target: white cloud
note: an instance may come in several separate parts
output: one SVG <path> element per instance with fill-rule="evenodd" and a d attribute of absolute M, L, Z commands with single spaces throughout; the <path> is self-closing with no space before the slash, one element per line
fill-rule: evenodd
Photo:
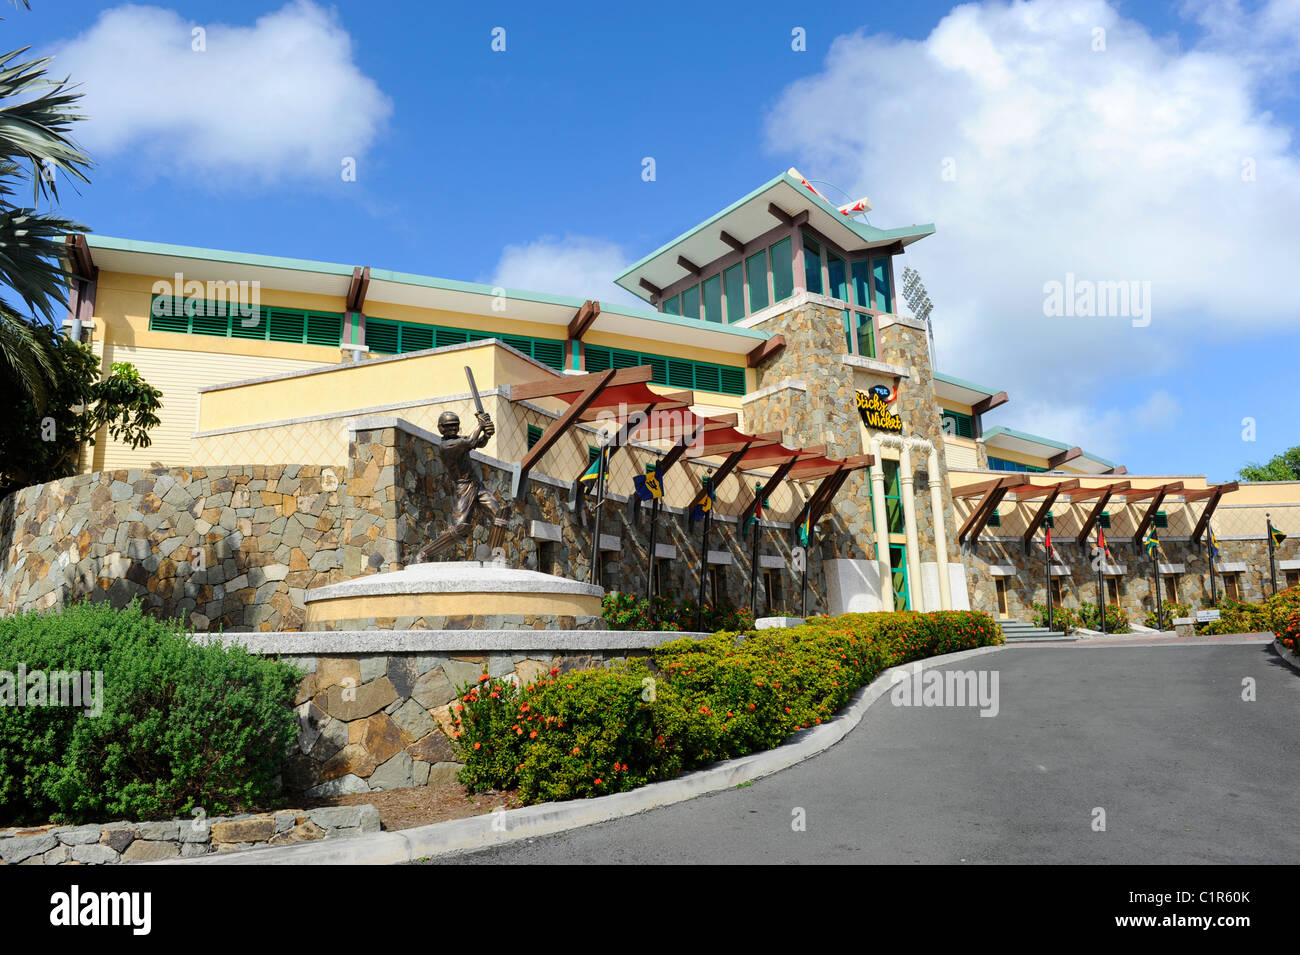
<path fill-rule="evenodd" d="M 1162 432 L 1172 430 L 1182 412 L 1181 404 L 1175 397 L 1162 389 L 1152 393 L 1133 413 L 1134 423 L 1145 432 Z"/>
<path fill-rule="evenodd" d="M 70 73 L 85 94 L 81 104 L 88 121 L 78 125 L 77 135 L 94 158 L 133 155 L 143 171 L 203 178 L 209 182 L 304 180 L 339 181 L 344 156 L 359 159 L 372 145 L 392 110 L 390 99 L 355 64 L 351 39 L 333 14 L 307 0 L 297 0 L 245 27 L 187 20 L 170 9 L 128 5 L 107 10 L 84 33 L 55 47 L 54 74 Z M 204 51 L 193 50 L 195 28 L 206 30 Z"/>
<path fill-rule="evenodd" d="M 1257 103 L 1265 71 L 1256 58 L 1240 57 L 1222 29 L 1191 51 L 1151 34 L 1101 0 L 1034 0 L 1022 3 L 987 2 L 956 7 L 920 42 L 858 33 L 835 39 L 820 72 L 789 85 L 766 119 L 769 150 L 793 157 L 803 173 L 832 181 L 851 195 L 869 194 L 875 206 L 872 223 L 885 227 L 934 221 L 937 233 L 911 247 L 905 260 L 922 274 L 934 302 L 938 357 L 943 370 L 1010 391 L 1013 402 L 998 420 L 1074 443 L 1097 439 L 1093 450 L 1111 457 L 1132 441 L 1132 426 L 1096 427 L 1097 398 L 1117 378 L 1166 371 L 1193 359 L 1199 368 L 1227 336 L 1283 334 L 1294 327 L 1294 304 L 1280 280 L 1300 257 L 1300 167 L 1292 151 L 1291 132 Z M 1068 274 L 1092 281 L 1138 280 L 1151 282 L 1151 322 L 1139 328 L 1128 318 L 1045 318 L 1043 286 Z M 1227 22 L 1220 5 L 1198 4 L 1202 21 Z M 1272 4 L 1259 16 L 1280 24 L 1291 4 Z M 1093 51 L 1095 28 L 1105 30 L 1105 52 Z M 942 177 L 944 159 L 955 161 L 956 181 Z M 1075 420 L 1085 431 L 1064 430 Z"/>
<path fill-rule="evenodd" d="M 482 280 L 486 284 L 613 302 L 645 306 L 642 301 L 613 283 L 613 279 L 632 262 L 617 244 L 601 239 L 577 236 L 544 236 L 531 242 L 506 245 L 491 276 Z"/>

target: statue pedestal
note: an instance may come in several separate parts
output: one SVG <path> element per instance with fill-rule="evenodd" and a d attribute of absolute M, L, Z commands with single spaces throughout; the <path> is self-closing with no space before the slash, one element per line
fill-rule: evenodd
<path fill-rule="evenodd" d="M 429 629 L 436 630 L 478 629 L 489 630 L 594 630 L 607 629 L 600 611 L 604 588 L 538 572 L 501 566 L 491 562 L 459 561 L 413 564 L 400 571 L 377 574 L 310 589 L 305 596 L 307 630 Z"/>

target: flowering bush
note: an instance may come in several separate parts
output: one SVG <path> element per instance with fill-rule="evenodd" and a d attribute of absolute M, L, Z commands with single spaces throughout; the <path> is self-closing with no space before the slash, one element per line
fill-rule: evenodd
<path fill-rule="evenodd" d="M 606 668 L 562 673 L 557 667 L 526 687 L 484 675 L 476 685 L 462 687 L 452 710 L 459 758 L 466 764 L 459 778 L 473 791 L 517 788 L 521 803 L 580 798 L 627 790 L 725 759 L 775 747 L 795 731 L 829 721 L 859 689 L 889 667 L 942 653 L 1002 643 L 1001 630 L 988 614 L 964 612 L 905 612 L 813 618 L 805 626 L 752 632 L 721 631 L 701 641 L 685 638 L 655 649 L 649 656 Z"/>
<path fill-rule="evenodd" d="M 1072 609 L 1054 605 L 1052 609 L 1051 620 L 1051 628 L 1056 631 L 1067 632 L 1078 628 L 1080 624 L 1078 614 Z M 1034 602 L 1031 606 L 1035 614 L 1034 626 L 1048 628 L 1048 616 L 1046 604 Z"/>
<path fill-rule="evenodd" d="M 1145 626 L 1162 631 L 1174 630 L 1174 619 L 1192 616 L 1190 605 L 1168 600 L 1162 602 L 1159 619 L 1155 610 L 1147 612 L 1144 622 Z"/>
<path fill-rule="evenodd" d="M 662 630 L 667 631 L 696 630 L 700 604 L 689 598 L 678 601 L 658 594 L 651 600 L 631 594 L 614 591 L 606 594 L 602 602 L 602 613 L 611 630 Z M 704 631 L 743 630 L 754 627 L 754 615 L 749 608 L 736 608 L 726 604 L 717 607 L 705 603 L 702 626 Z"/>
<path fill-rule="evenodd" d="M 1104 607 L 1105 619 L 1105 633 L 1110 634 L 1131 633 L 1131 627 L 1127 614 L 1119 605 L 1109 604 Z M 1102 628 L 1101 610 L 1094 604 L 1090 602 L 1082 602 L 1078 612 L 1078 626 L 1100 632 Z"/>

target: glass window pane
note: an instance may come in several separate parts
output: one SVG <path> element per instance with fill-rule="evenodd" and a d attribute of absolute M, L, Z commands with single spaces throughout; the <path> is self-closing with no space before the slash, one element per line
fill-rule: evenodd
<path fill-rule="evenodd" d="M 807 291 L 818 294 L 823 294 L 821 266 L 821 251 L 818 243 L 805 235 L 803 239 L 805 277 Z"/>
<path fill-rule="evenodd" d="M 743 270 L 741 265 L 737 264 L 723 272 L 726 300 L 727 322 L 734 322 L 744 318 L 745 312 L 743 284 Z"/>
<path fill-rule="evenodd" d="M 828 293 L 830 297 L 842 301 L 848 301 L 846 266 L 845 261 L 827 252 Z"/>
<path fill-rule="evenodd" d="M 768 306 L 767 261 L 767 253 L 765 249 L 746 259 L 746 268 L 749 291 L 750 310 L 751 314 Z"/>
<path fill-rule="evenodd" d="M 774 302 L 780 302 L 790 297 L 793 293 L 793 269 L 792 244 L 790 239 L 785 239 L 770 247 L 771 267 L 773 279 L 773 294 Z"/>
<path fill-rule="evenodd" d="M 857 320 L 857 333 L 858 345 L 857 354 L 864 357 L 877 358 L 874 337 L 874 319 L 869 313 L 855 312 Z"/>
<path fill-rule="evenodd" d="M 698 285 L 685 290 L 681 293 L 682 315 L 687 317 L 696 318 L 700 318 L 700 291 Z"/>
<path fill-rule="evenodd" d="M 878 259 L 873 261 L 873 283 L 876 296 L 878 310 L 887 313 L 892 313 L 892 295 L 890 287 L 890 259 Z"/>
<path fill-rule="evenodd" d="M 851 354 L 853 353 L 853 339 L 851 329 L 851 312 L 846 308 L 843 312 L 843 318 L 844 330 L 846 338 L 846 351 Z"/>
<path fill-rule="evenodd" d="M 871 308 L 870 264 L 868 260 L 853 261 L 851 265 L 854 297 L 854 305 L 865 308 Z"/>
<path fill-rule="evenodd" d="M 680 315 L 680 302 L 679 297 L 676 296 L 664 302 L 662 310 L 665 314 Z"/>
<path fill-rule="evenodd" d="M 707 321 L 721 323 L 723 319 L 722 310 L 722 288 L 721 275 L 714 275 L 703 283 L 703 291 L 704 317 Z"/>

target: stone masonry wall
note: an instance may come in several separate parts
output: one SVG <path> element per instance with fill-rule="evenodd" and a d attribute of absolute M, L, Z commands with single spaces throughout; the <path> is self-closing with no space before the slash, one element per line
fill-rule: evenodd
<path fill-rule="evenodd" d="M 0 613 L 45 609 L 82 598 L 123 606 L 137 598 L 150 614 L 182 617 L 198 630 L 269 631 L 303 629 L 305 590 L 371 573 L 400 569 L 427 537 L 447 527 L 450 498 L 435 439 L 392 426 L 355 433 L 347 463 L 334 468 L 302 465 L 259 465 L 96 472 L 23 489 L 0 502 Z M 511 505 L 506 561 L 583 581 L 589 574 L 592 530 L 591 501 L 570 512 L 567 488 L 535 475 L 522 502 Z M 621 498 L 610 497 L 600 531 L 619 540 L 621 549 L 602 552 L 603 586 L 638 593 L 645 591 L 649 537 L 648 508 L 633 515 Z M 676 545 L 678 557 L 663 566 L 665 592 L 693 597 L 698 593 L 701 531 L 678 512 L 666 508 L 660 517 L 657 542 Z M 734 521 L 719 517 L 713 523 L 709 549 L 729 553 L 733 563 L 721 567 L 720 585 L 725 597 L 738 607 L 749 605 L 749 540 Z M 485 460 L 482 465 L 488 485 L 503 505 L 510 497 L 510 472 Z M 765 528 L 761 554 L 790 558 L 789 529 Z M 824 608 L 820 567 L 814 559 L 809 577 L 809 612 Z M 532 519 L 561 527 L 561 540 L 544 546 L 529 533 Z M 450 561 L 470 555 L 466 544 L 443 555 Z M 797 594 L 798 576 L 787 574 L 785 592 Z M 487 526 L 476 527 L 474 543 L 486 541 Z"/>

